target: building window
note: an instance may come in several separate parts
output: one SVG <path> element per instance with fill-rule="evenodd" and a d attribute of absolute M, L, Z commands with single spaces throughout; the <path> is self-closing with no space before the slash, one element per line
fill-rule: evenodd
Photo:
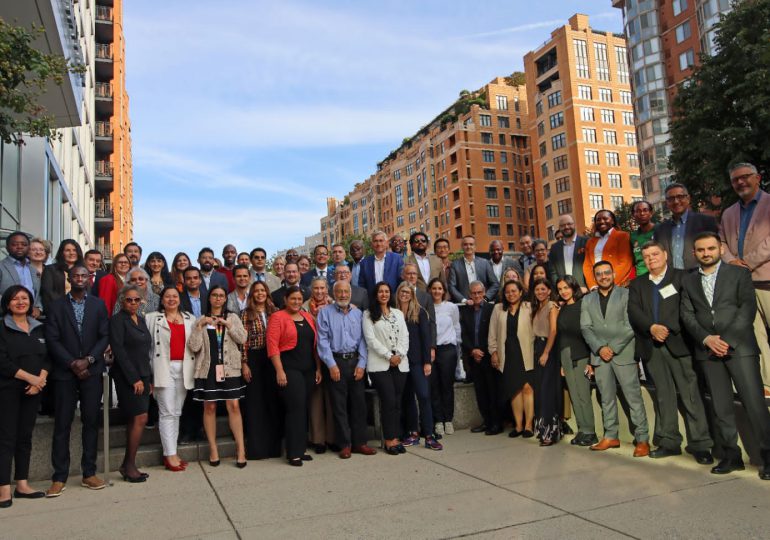
<path fill-rule="evenodd" d="M 489 224 L 488 225 L 488 234 L 491 236 L 495 237 L 500 236 L 500 225 L 491 223 Z"/>
<path fill-rule="evenodd" d="M 565 146 L 566 146 L 566 133 L 561 133 L 551 137 L 552 145 L 552 150 L 556 150 Z"/>
<path fill-rule="evenodd" d="M 501 95 L 497 95 L 496 97 L 497 109 L 502 110 L 508 110 L 508 105 L 507 96 Z"/>
<path fill-rule="evenodd" d="M 599 152 L 595 150 L 584 150 L 585 160 L 587 164 L 595 165 L 599 165 Z"/>
<path fill-rule="evenodd" d="M 505 181 L 509 181 L 509 170 L 507 169 L 502 169 L 502 180 Z"/>
<path fill-rule="evenodd" d="M 638 155 L 639 154 L 633 153 L 628 153 L 627 156 L 628 167 L 637 167 L 639 166 Z"/>
<path fill-rule="evenodd" d="M 498 195 L 497 188 L 492 186 L 485 186 L 485 195 L 487 199 L 497 199 Z"/>
<path fill-rule="evenodd" d="M 500 162 L 503 163 L 507 163 L 507 153 L 505 152 L 500 152 Z"/>
<path fill-rule="evenodd" d="M 609 173 L 608 176 L 609 184 L 611 188 L 615 188 L 618 189 L 622 188 L 622 184 L 621 175 L 616 173 Z"/>
<path fill-rule="evenodd" d="M 578 95 L 579 99 L 588 100 L 592 100 L 592 89 L 590 85 L 578 85 Z"/>
<path fill-rule="evenodd" d="M 491 163 L 495 162 L 494 151 L 484 150 L 482 152 L 483 161 L 487 163 Z"/>
<path fill-rule="evenodd" d="M 563 199 L 558 201 L 557 202 L 557 210 L 559 215 L 564 215 L 572 212 L 571 199 Z"/>
<path fill-rule="evenodd" d="M 554 158 L 553 161 L 554 167 L 554 171 L 558 171 L 567 169 L 568 165 L 568 159 L 567 155 L 562 155 Z"/>
<path fill-rule="evenodd" d="M 616 46 L 615 49 L 616 57 L 617 71 L 618 81 L 625 84 L 629 83 L 629 72 L 627 50 L 625 47 Z"/>
<path fill-rule="evenodd" d="M 612 90 L 607 88 L 599 88 L 599 100 L 603 102 L 612 102 Z"/>
<path fill-rule="evenodd" d="M 480 125 L 483 127 L 491 127 L 492 123 L 492 119 L 491 115 L 481 114 L 479 116 Z"/>
<path fill-rule="evenodd" d="M 576 61 L 576 72 L 578 77 L 587 79 L 590 78 L 590 72 L 588 62 L 588 57 L 586 40 L 574 39 L 573 42 Z"/>
<path fill-rule="evenodd" d="M 507 204 L 504 208 L 505 217 L 510 218 L 512 217 L 512 206 L 508 205 Z"/>
<path fill-rule="evenodd" d="M 569 177 L 563 177 L 555 180 L 556 190 L 557 193 L 561 193 L 569 190 L 570 188 Z"/>
<path fill-rule="evenodd" d="M 615 152 L 606 152 L 605 155 L 608 166 L 619 167 L 620 165 L 619 153 Z"/>
<path fill-rule="evenodd" d="M 396 170 L 395 172 L 394 170 L 393 176 L 394 180 L 400 180 L 401 176 L 401 172 L 400 170 Z"/>
<path fill-rule="evenodd" d="M 544 122 L 540 121 L 537 126 L 538 136 L 543 136 L 544 134 Z"/>
<path fill-rule="evenodd" d="M 679 58 L 680 70 L 684 71 L 691 68 L 694 64 L 694 54 L 693 49 L 689 49 L 689 50 L 681 54 L 680 54 Z"/>
<path fill-rule="evenodd" d="M 615 195 L 611 196 L 611 204 L 614 210 L 618 210 L 619 208 L 623 206 L 624 200 L 623 196 L 618 196 Z"/>
<path fill-rule="evenodd" d="M 640 189 L 640 176 L 638 175 L 629 175 L 629 179 L 631 184 L 632 189 Z"/>
<path fill-rule="evenodd" d="M 588 172 L 587 177 L 588 183 L 590 187 L 601 187 L 601 174 L 597 172 Z"/>
<path fill-rule="evenodd" d="M 545 216 L 547 220 L 551 220 L 553 217 L 553 212 L 552 207 L 550 204 L 545 206 Z"/>
<path fill-rule="evenodd" d="M 581 120 L 586 121 L 591 121 L 591 122 L 595 121 L 594 114 L 594 109 L 590 107 L 580 107 Z"/>
<path fill-rule="evenodd" d="M 621 90 L 620 92 L 619 90 L 620 96 L 620 100 L 622 104 L 628 104 L 628 105 L 632 104 L 632 93 L 629 91 Z"/>
<path fill-rule="evenodd" d="M 543 198 L 546 199 L 550 198 L 551 194 L 551 187 L 549 183 L 546 183 L 543 187 Z"/>
<path fill-rule="evenodd" d="M 548 95 L 547 99 L 549 108 L 552 108 L 562 103 L 561 91 L 555 91 Z"/>
<path fill-rule="evenodd" d="M 484 168 L 483 173 L 484 171 L 484 179 L 487 180 L 496 180 L 496 170 L 492 168 Z"/>
<path fill-rule="evenodd" d="M 486 205 L 487 217 L 499 217 L 499 206 L 497 205 Z"/>
<path fill-rule="evenodd" d="M 492 133 L 481 132 L 481 143 L 484 144 L 489 144 L 489 145 L 493 144 L 493 138 Z"/>
<path fill-rule="evenodd" d="M 592 128 L 582 128 L 583 141 L 589 143 L 596 143 L 596 130 Z"/>
<path fill-rule="evenodd" d="M 403 208 L 403 202 L 402 189 L 401 185 L 397 185 L 395 188 L 396 211 L 401 211 Z"/>
<path fill-rule="evenodd" d="M 498 121 L 498 127 L 501 128 L 505 129 L 506 128 L 510 128 L 510 121 L 508 117 L 504 116 L 499 116 L 497 117 Z"/>
<path fill-rule="evenodd" d="M 409 222 L 410 224 L 415 223 L 416 219 L 416 213 L 414 212 L 410 212 L 408 216 Z"/>
<path fill-rule="evenodd" d="M 541 166 L 541 174 L 543 178 L 544 178 L 548 177 L 549 173 L 548 168 L 548 164 L 547 162 L 543 162 Z"/>
<path fill-rule="evenodd" d="M 412 180 L 407 181 L 407 190 L 408 206 L 410 207 L 414 206 L 415 202 L 414 191 L 414 184 Z"/>
<path fill-rule="evenodd" d="M 547 151 L 546 143 L 545 142 L 541 142 L 539 146 L 539 149 L 540 157 L 542 157 L 546 155 Z"/>
<path fill-rule="evenodd" d="M 559 112 L 550 116 L 550 125 L 551 129 L 553 129 L 563 125 L 564 123 L 564 117 L 563 112 Z"/>
<path fill-rule="evenodd" d="M 507 200 L 510 200 L 511 196 L 510 195 L 510 189 L 506 187 L 504 188 L 503 189 L 503 198 Z"/>
<path fill-rule="evenodd" d="M 623 124 L 626 125 L 634 125 L 634 117 L 633 112 L 628 111 L 624 111 L 623 113 L 622 111 Z"/>
<path fill-rule="evenodd" d="M 625 144 L 628 146 L 636 146 L 637 143 L 636 134 L 635 132 L 625 132 L 624 134 L 625 140 Z"/>
<path fill-rule="evenodd" d="M 407 176 L 411 176 L 413 173 L 414 169 L 412 164 L 411 163 L 406 165 L 406 174 Z"/>
<path fill-rule="evenodd" d="M 604 139 L 604 143 L 607 144 L 616 145 L 617 143 L 617 138 L 616 131 L 612 130 L 603 130 Z"/>
<path fill-rule="evenodd" d="M 541 102 L 540 100 L 536 102 L 536 115 L 538 116 L 542 115 L 543 111 L 543 109 L 542 100 Z"/>
<path fill-rule="evenodd" d="M 681 43 L 687 39 L 691 37 L 690 21 L 688 20 L 676 27 L 675 33 L 676 37 L 676 42 Z"/>
<path fill-rule="evenodd" d="M 673 12 L 674 16 L 677 16 L 688 8 L 687 0 L 673 0 L 672 4 L 673 6 Z"/>
<path fill-rule="evenodd" d="M 589 204 L 591 209 L 596 210 L 600 210 L 604 208 L 603 199 L 603 195 L 589 194 Z"/>
<path fill-rule="evenodd" d="M 600 113 L 601 115 L 601 120 L 603 123 L 614 124 L 615 122 L 614 110 L 608 109 L 601 109 Z"/>
<path fill-rule="evenodd" d="M 608 61 L 607 48 L 605 43 L 594 42 L 594 47 L 596 63 L 596 71 L 598 80 L 609 81 L 610 79 L 609 65 Z"/>

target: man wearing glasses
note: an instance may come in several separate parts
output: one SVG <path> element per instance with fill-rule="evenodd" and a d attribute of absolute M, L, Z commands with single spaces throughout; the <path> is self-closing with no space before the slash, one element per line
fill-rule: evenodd
<path fill-rule="evenodd" d="M 416 265 L 419 271 L 417 277 L 416 287 L 425 292 L 428 282 L 435 278 L 444 280 L 443 265 L 441 260 L 435 255 L 427 254 L 428 242 L 428 238 L 426 234 L 418 231 L 411 234 L 409 241 L 411 252 L 405 259 L 405 263 L 412 263 Z"/>
<path fill-rule="evenodd" d="M 686 187 L 679 183 L 671 183 L 665 189 L 665 197 L 666 205 L 672 217 L 655 226 L 654 239 L 662 245 L 668 254 L 668 260 L 674 268 L 689 271 L 698 267 L 698 263 L 691 248 L 695 237 L 702 232 L 718 232 L 718 225 L 715 219 L 711 216 L 699 213 L 691 209 L 691 199 Z"/>
<path fill-rule="evenodd" d="M 770 347 L 768 343 L 768 320 L 770 316 L 770 245 L 767 240 L 770 236 L 770 195 L 760 188 L 761 178 L 755 166 L 749 163 L 738 163 L 729 168 L 730 181 L 733 188 L 740 200 L 722 212 L 721 237 L 724 248 L 723 261 L 730 264 L 745 267 L 751 272 L 757 300 L 757 313 L 754 323 L 754 330 L 760 350 L 760 364 L 765 396 L 770 396 Z"/>

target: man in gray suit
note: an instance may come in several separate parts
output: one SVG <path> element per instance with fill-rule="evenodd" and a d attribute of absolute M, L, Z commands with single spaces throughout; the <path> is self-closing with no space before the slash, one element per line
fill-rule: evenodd
<path fill-rule="evenodd" d="M 29 237 L 21 231 L 14 231 L 6 239 L 6 249 L 9 255 L 0 262 L 0 296 L 12 285 L 23 285 L 34 295 L 33 317 L 38 317 L 40 313 L 40 301 L 39 297 L 40 279 L 29 265 L 28 253 L 29 247 Z"/>
<path fill-rule="evenodd" d="M 599 442 L 591 446 L 591 450 L 600 451 L 621 446 L 618 436 L 617 387 L 619 385 L 630 409 L 631 422 L 636 426 L 635 433 L 636 446 L 633 455 L 637 457 L 648 456 L 650 451 L 647 418 L 642 398 L 635 353 L 634 332 L 628 319 L 628 301 L 629 293 L 627 289 L 615 286 L 615 275 L 611 262 L 599 261 L 593 267 L 593 272 L 598 288 L 583 298 L 581 309 L 581 332 L 591 352 L 591 363 L 601 397 L 604 428 L 604 436 Z"/>
<path fill-rule="evenodd" d="M 519 262 L 514 260 L 508 256 L 504 256 L 503 245 L 501 241 L 497 240 L 491 241 L 489 246 L 490 262 L 494 274 L 500 285 L 505 272 L 508 268 L 512 268 L 523 278 L 524 271 Z"/>
<path fill-rule="evenodd" d="M 547 267 L 550 281 L 554 287 L 558 280 L 568 275 L 574 277 L 584 293 L 587 292 L 585 278 L 583 274 L 583 264 L 585 257 L 585 246 L 588 238 L 577 233 L 573 216 L 564 215 L 559 218 L 559 229 L 562 234 L 562 239 L 554 243 L 550 250 Z"/>
<path fill-rule="evenodd" d="M 449 293 L 454 302 L 472 305 L 474 301 L 470 300 L 470 283 L 474 281 L 481 281 L 486 287 L 486 301 L 494 302 L 499 288 L 499 283 L 488 260 L 475 257 L 475 237 L 471 235 L 465 235 L 462 240 L 463 257 L 452 262 L 449 277 Z"/>

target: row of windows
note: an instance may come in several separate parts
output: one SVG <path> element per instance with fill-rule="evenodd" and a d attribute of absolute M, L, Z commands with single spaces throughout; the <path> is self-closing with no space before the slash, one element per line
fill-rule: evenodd
<path fill-rule="evenodd" d="M 597 80 L 607 81 L 611 80 L 608 52 L 606 43 L 594 42 L 593 45 L 596 76 Z M 573 42 L 577 77 L 585 79 L 591 78 L 589 62 L 587 42 L 581 39 L 574 39 Z M 623 83 L 627 83 L 629 79 L 629 73 L 626 47 L 615 47 L 615 52 L 617 71 L 617 79 Z"/>
<path fill-rule="evenodd" d="M 591 122 L 595 122 L 595 112 L 593 107 L 584 107 L 580 106 L 580 116 L 582 121 Z M 600 118 L 603 123 L 611 124 L 615 124 L 615 111 L 611 109 L 600 109 Z M 621 111 L 623 125 L 634 125 L 633 111 Z"/>
<path fill-rule="evenodd" d="M 592 210 L 598 210 L 605 209 L 604 203 L 604 199 L 603 195 L 593 194 L 589 194 L 589 205 Z M 614 210 L 616 210 L 622 206 L 624 202 L 623 196 L 617 195 L 610 196 L 611 208 Z"/>
<path fill-rule="evenodd" d="M 601 173 L 597 172 L 587 172 L 587 182 L 590 187 L 602 187 L 602 178 Z M 609 182 L 609 187 L 612 188 L 618 189 L 622 188 L 622 178 L 620 174 L 615 173 L 611 173 L 606 176 Z"/>

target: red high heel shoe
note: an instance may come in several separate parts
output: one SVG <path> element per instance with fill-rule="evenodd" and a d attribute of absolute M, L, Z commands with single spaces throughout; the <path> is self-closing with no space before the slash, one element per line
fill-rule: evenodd
<path fill-rule="evenodd" d="M 165 455 L 163 459 L 165 468 L 170 471 L 175 472 L 185 471 L 186 469 L 184 465 L 180 462 L 180 464 L 175 466 L 170 463 Z"/>

